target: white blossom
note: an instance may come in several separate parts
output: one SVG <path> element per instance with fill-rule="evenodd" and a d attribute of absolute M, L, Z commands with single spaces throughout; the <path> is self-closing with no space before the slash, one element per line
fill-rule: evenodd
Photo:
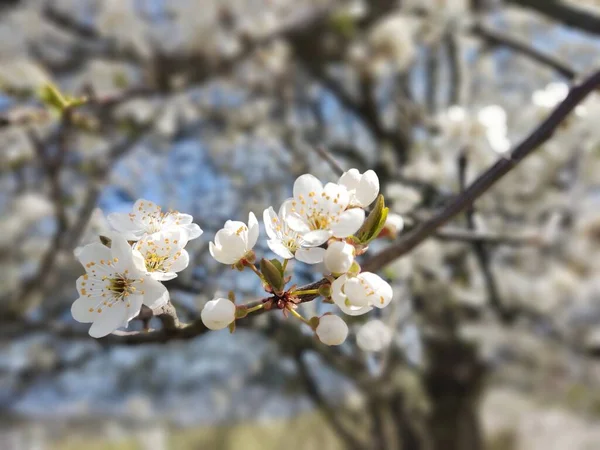
<path fill-rule="evenodd" d="M 355 250 L 353 246 L 343 241 L 335 241 L 330 244 L 325 252 L 324 261 L 326 268 L 333 273 L 347 273 L 354 261 Z"/>
<path fill-rule="evenodd" d="M 543 89 L 534 91 L 531 98 L 534 105 L 544 109 L 551 109 L 555 107 L 565 99 L 569 92 L 569 87 L 566 83 L 560 82 L 551 82 Z M 587 111 L 584 105 L 578 105 L 575 109 L 575 114 L 579 116 L 585 116 Z"/>
<path fill-rule="evenodd" d="M 335 315 L 328 314 L 321 317 L 315 331 L 320 341 L 327 345 L 341 345 L 346 340 L 348 333 L 348 327 L 344 320 Z"/>
<path fill-rule="evenodd" d="M 19 215 L 26 223 L 31 223 L 51 215 L 54 211 L 54 206 L 48 199 L 48 198 L 38 193 L 30 192 L 18 196 L 15 200 L 15 213 Z"/>
<path fill-rule="evenodd" d="M 225 223 L 224 227 L 216 233 L 214 242 L 209 242 L 209 250 L 214 259 L 223 264 L 235 264 L 246 257 L 252 250 L 257 241 L 259 233 L 259 225 L 254 213 L 249 212 L 248 226 L 242 222 L 229 220 Z"/>
<path fill-rule="evenodd" d="M 511 145 L 510 141 L 508 137 L 507 114 L 505 110 L 498 105 L 489 105 L 479 110 L 477 117 L 479 123 L 484 127 L 485 133 L 488 143 L 493 150 L 498 153 L 505 153 L 510 149 Z"/>
<path fill-rule="evenodd" d="M 398 214 L 394 213 L 389 213 L 386 219 L 385 229 L 389 235 L 394 237 L 400 232 L 401 232 L 404 226 L 404 220 L 402 216 Z"/>
<path fill-rule="evenodd" d="M 176 211 L 162 212 L 161 207 L 148 200 L 140 199 L 134 205 L 131 213 L 110 213 L 107 218 L 111 226 L 117 231 L 123 234 L 126 239 L 136 241 L 145 235 L 163 231 L 171 231 L 182 230 L 188 233 L 187 240 L 192 240 L 198 238 L 203 232 L 197 224 L 192 223 L 193 219 L 191 215 L 180 213 Z"/>
<path fill-rule="evenodd" d="M 422 195 L 418 190 L 412 187 L 406 186 L 400 183 L 392 183 L 387 186 L 386 193 L 386 200 L 391 199 L 394 204 L 394 210 L 401 214 L 412 211 L 422 200 Z"/>
<path fill-rule="evenodd" d="M 332 291 L 331 296 L 336 305 L 345 313 L 349 315 L 361 315 L 367 313 L 374 307 L 383 308 L 390 303 L 393 294 L 391 286 L 378 275 L 368 272 L 364 272 L 354 277 L 343 275 L 337 279 L 332 284 Z"/>
<path fill-rule="evenodd" d="M 216 298 L 206 303 L 201 313 L 201 319 L 206 327 L 212 330 L 218 330 L 226 327 L 235 320 L 235 315 L 236 309 L 235 304 L 228 299 L 222 298 Z"/>
<path fill-rule="evenodd" d="M 343 174 L 340 178 L 338 182 L 339 185 L 346 187 L 350 195 L 350 205 L 365 208 L 369 206 L 377 197 L 379 193 L 379 178 L 373 170 L 368 170 L 362 175 L 357 169 L 353 168 Z"/>
<path fill-rule="evenodd" d="M 532 95 L 532 101 L 534 105 L 545 108 L 554 108 L 556 105 L 564 100 L 568 94 L 569 88 L 566 83 L 558 82 L 551 82 L 543 89 L 534 91 Z"/>
<path fill-rule="evenodd" d="M 414 35 L 416 27 L 416 22 L 407 16 L 399 14 L 394 14 L 386 17 L 376 23 L 369 32 L 368 40 L 374 57 L 372 62 L 373 70 L 376 74 L 381 72 L 386 60 L 393 62 L 396 68 L 401 69 L 406 68 L 415 58 L 417 54 L 416 47 L 414 43 Z"/>
<path fill-rule="evenodd" d="M 323 187 L 322 183 L 312 175 L 306 174 L 296 178 L 293 189 L 293 198 L 286 200 L 286 207 L 289 212 L 285 219 L 289 227 L 299 233 L 307 246 L 318 246 L 327 241 L 330 237 L 345 238 L 356 232 L 364 222 L 365 216 L 364 210 L 360 208 L 349 208 L 350 195 L 345 187 L 334 183 L 328 183 Z"/>
<path fill-rule="evenodd" d="M 279 215 L 275 213 L 274 209 L 270 207 L 264 210 L 263 219 L 266 231 L 269 238 L 267 242 L 270 249 L 279 256 L 285 259 L 295 258 L 309 264 L 314 264 L 322 262 L 325 249 L 318 247 L 310 247 L 298 232 L 289 227 L 285 218 L 287 215 L 286 208 L 291 204 L 287 201 L 280 209 Z"/>
<path fill-rule="evenodd" d="M 146 270 L 155 280 L 164 281 L 172 279 L 176 277 L 176 273 L 185 269 L 189 263 L 189 257 L 188 253 L 184 248 L 187 243 L 187 232 L 184 230 L 175 230 L 155 233 L 142 237 L 139 241 L 134 244 L 134 250 L 138 251 L 144 259 Z"/>
<path fill-rule="evenodd" d="M 166 304 L 169 299 L 168 291 L 161 283 L 155 280 L 146 273 L 141 255 L 133 250 L 127 241 L 121 236 L 116 234 L 111 236 L 111 248 L 98 243 L 89 244 L 80 251 L 77 257 L 86 270 L 86 274 L 78 278 L 76 285 L 80 296 L 73 304 L 71 310 L 74 319 L 83 323 L 93 323 L 88 333 L 93 337 L 102 337 L 127 324 L 131 319 L 137 316 L 143 304 L 154 309 Z"/>
<path fill-rule="evenodd" d="M 357 334 L 357 345 L 364 351 L 378 352 L 385 349 L 390 345 L 392 338 L 392 330 L 380 320 L 372 320 L 362 325 Z"/>

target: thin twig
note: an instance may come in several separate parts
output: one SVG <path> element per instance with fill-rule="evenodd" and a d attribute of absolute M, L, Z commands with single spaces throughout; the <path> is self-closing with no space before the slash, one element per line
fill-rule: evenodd
<path fill-rule="evenodd" d="M 369 259 L 363 266 L 364 270 L 376 271 L 415 248 L 434 233 L 439 228 L 462 212 L 498 181 L 514 168 L 542 144 L 551 138 L 554 133 L 561 124 L 574 109 L 580 103 L 592 92 L 600 86 L 600 71 L 597 71 L 582 82 L 571 89 L 568 95 L 540 125 L 524 140 L 508 154 L 506 158 L 501 158 L 490 168 L 475 180 L 463 193 L 459 195 L 437 214 L 408 233 L 395 244 Z"/>
<path fill-rule="evenodd" d="M 553 69 L 565 77 L 571 80 L 577 77 L 577 72 L 566 63 L 557 58 L 538 49 L 526 42 L 496 30 L 494 30 L 482 24 L 477 24 L 472 28 L 472 33 L 483 38 L 489 43 L 493 45 L 501 45 L 507 47 L 532 59 Z"/>

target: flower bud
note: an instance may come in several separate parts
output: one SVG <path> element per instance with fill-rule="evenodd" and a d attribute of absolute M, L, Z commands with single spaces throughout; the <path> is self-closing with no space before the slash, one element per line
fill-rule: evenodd
<path fill-rule="evenodd" d="M 328 314 L 321 317 L 315 331 L 320 341 L 327 345 L 340 345 L 346 340 L 348 333 L 348 326 L 340 317 Z"/>
<path fill-rule="evenodd" d="M 206 327 L 212 330 L 217 330 L 225 328 L 235 320 L 236 310 L 236 306 L 229 299 L 221 298 L 216 298 L 206 303 L 201 313 L 201 319 Z"/>
<path fill-rule="evenodd" d="M 364 208 L 369 206 L 377 197 L 379 193 L 379 180 L 375 172 L 371 170 L 369 170 L 362 174 L 356 169 L 353 168 L 343 174 L 339 180 L 339 184 L 347 188 L 347 189 L 350 194 L 350 204 Z"/>
<path fill-rule="evenodd" d="M 243 268 L 243 259 L 249 262 L 254 260 L 254 254 L 252 250 L 256 243 L 259 232 L 259 226 L 255 215 L 251 212 L 249 215 L 248 225 L 238 221 L 227 221 L 223 229 L 219 230 L 215 236 L 215 241 L 209 243 L 209 250 L 214 259 L 223 264 L 234 265 L 240 263 Z"/>
<path fill-rule="evenodd" d="M 378 237 L 387 237 L 393 240 L 397 237 L 398 233 L 403 229 L 404 225 L 404 221 L 401 215 L 394 213 L 388 213 L 385 224 Z"/>
<path fill-rule="evenodd" d="M 346 273 L 351 267 L 354 260 L 354 247 L 346 242 L 340 241 L 335 241 L 329 245 L 325 253 L 324 260 L 325 265 L 330 272 L 335 273 Z"/>
<path fill-rule="evenodd" d="M 347 275 L 343 275 L 337 279 L 332 284 L 332 299 L 337 306 L 345 313 L 349 315 L 361 315 L 366 313 L 374 307 L 379 308 L 383 308 L 390 303 L 393 294 L 391 286 L 378 275 L 368 272 L 363 272 L 351 278 Z"/>

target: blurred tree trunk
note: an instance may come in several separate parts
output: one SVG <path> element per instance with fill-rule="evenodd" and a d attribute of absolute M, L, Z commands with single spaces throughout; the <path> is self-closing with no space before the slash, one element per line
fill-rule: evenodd
<path fill-rule="evenodd" d="M 484 448 L 484 442 L 479 421 L 479 403 L 484 370 L 474 347 L 457 339 L 437 339 L 427 340 L 429 368 L 420 375 L 414 374 L 410 383 L 406 382 L 406 365 L 399 360 L 391 362 L 394 366 L 389 371 L 389 377 L 381 383 L 377 393 L 372 395 L 368 408 L 372 423 L 371 430 L 371 450 L 480 450 Z M 397 379 L 405 379 L 400 384 Z"/>

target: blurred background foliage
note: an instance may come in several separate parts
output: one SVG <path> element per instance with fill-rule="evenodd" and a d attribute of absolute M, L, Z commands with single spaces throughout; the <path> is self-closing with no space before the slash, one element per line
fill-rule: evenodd
<path fill-rule="evenodd" d="M 588 449 L 600 447 L 600 274 L 600 99 L 592 95 L 542 147 L 477 202 L 474 209 L 380 272 L 393 284 L 396 299 L 379 317 L 395 332 L 389 348 L 379 353 L 361 351 L 353 337 L 340 349 L 324 348 L 295 323 L 272 314 L 230 335 L 224 330 L 185 341 L 135 347 L 94 340 L 69 315 L 70 304 L 76 297 L 75 280 L 82 272 L 72 251 L 107 229 L 106 213 L 126 210 L 139 197 L 194 215 L 206 234 L 190 244 L 191 266 L 167 285 L 182 320 L 192 320 L 215 292 L 233 289 L 240 298 L 257 298 L 261 293 L 253 278 L 230 272 L 209 257 L 206 244 L 227 218 L 242 219 L 290 196 L 293 178 L 309 171 L 326 181 L 338 178 L 314 148 L 324 146 L 344 168 L 375 169 L 391 210 L 404 216 L 409 229 L 427 218 L 524 137 L 564 98 L 569 84 L 599 66 L 600 2 L 583 0 L 14 0 L 0 2 L 0 350 L 0 448 L 5 449 L 332 449 Z M 72 97 L 89 99 L 67 122 L 41 100 L 47 82 Z M 294 267 L 298 283 L 318 279 L 318 269 Z M 309 314 L 327 307 L 305 304 Z M 368 318 L 350 320 L 353 331 Z M 373 244 L 375 251 L 390 244 L 384 240 Z"/>

